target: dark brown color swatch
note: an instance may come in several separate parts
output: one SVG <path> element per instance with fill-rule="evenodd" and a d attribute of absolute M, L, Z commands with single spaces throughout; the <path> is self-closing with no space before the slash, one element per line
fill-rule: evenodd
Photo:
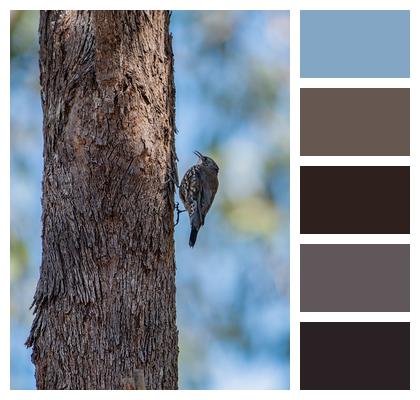
<path fill-rule="evenodd" d="M 370 156 L 408 156 L 410 152 L 410 90 L 406 88 L 331 88 L 303 88 L 300 93 L 301 137 L 301 156 L 317 156 L 321 155 L 330 156 L 349 156 L 353 155 Z"/>
<path fill-rule="evenodd" d="M 410 234 L 410 167 L 402 166 L 361 167 L 357 166 L 349 167 L 345 166 L 323 167 L 305 166 L 300 169 L 300 202 L 301 234 Z"/>
<path fill-rule="evenodd" d="M 300 324 L 300 389 L 355 390 L 367 390 L 371 389 L 384 390 L 408 390 L 410 386 L 410 324 L 406 322 L 305 322 Z"/>
<path fill-rule="evenodd" d="M 408 244 L 305 244 L 300 246 L 300 275 L 301 311 L 306 312 L 410 312 L 410 248 Z"/>

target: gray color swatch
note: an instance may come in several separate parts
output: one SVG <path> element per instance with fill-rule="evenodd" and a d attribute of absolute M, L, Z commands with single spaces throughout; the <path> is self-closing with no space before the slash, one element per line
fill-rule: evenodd
<path fill-rule="evenodd" d="M 306 244 L 301 246 L 301 272 L 300 277 L 301 291 L 301 311 L 306 312 L 406 312 L 410 311 L 410 250 L 408 244 L 356 244 L 333 244 L 324 245 Z"/>
<path fill-rule="evenodd" d="M 410 88 L 303 88 L 301 92 L 300 100 L 301 108 L 301 155 L 306 156 L 410 156 Z"/>

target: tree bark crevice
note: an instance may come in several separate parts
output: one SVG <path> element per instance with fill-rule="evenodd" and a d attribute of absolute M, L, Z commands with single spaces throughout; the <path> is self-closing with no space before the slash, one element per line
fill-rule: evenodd
<path fill-rule="evenodd" d="M 38 389 L 123 389 L 124 379 L 133 375 L 134 370 L 143 369 L 146 389 L 176 389 L 178 352 L 175 301 L 175 271 L 173 227 L 174 193 L 177 180 L 175 142 L 175 90 L 173 76 L 173 56 L 169 25 L 170 13 L 165 11 L 45 11 L 40 16 L 40 66 L 41 94 L 44 117 L 44 167 L 42 209 L 42 245 L 43 249 L 40 277 L 34 297 L 35 319 L 26 345 L 33 347 L 32 359 L 36 367 L 36 380 Z"/>

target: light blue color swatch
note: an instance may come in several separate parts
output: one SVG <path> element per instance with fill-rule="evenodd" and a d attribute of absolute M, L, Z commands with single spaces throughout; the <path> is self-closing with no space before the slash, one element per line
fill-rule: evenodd
<path fill-rule="evenodd" d="M 353 11 L 325 11 L 301 11 L 300 19 L 301 43 L 301 78 L 408 78 L 410 74 L 410 11 L 387 11 L 383 10 Z"/>

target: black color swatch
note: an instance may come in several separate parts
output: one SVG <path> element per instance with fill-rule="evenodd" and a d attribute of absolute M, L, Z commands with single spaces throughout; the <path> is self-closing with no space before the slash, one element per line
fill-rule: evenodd
<path fill-rule="evenodd" d="M 304 390 L 315 390 L 319 389 L 334 390 L 408 390 L 410 386 L 410 326 L 408 322 L 303 322 L 300 326 L 300 387 Z"/>
<path fill-rule="evenodd" d="M 335 166 L 331 167 L 305 166 L 300 169 L 300 183 L 301 187 L 300 200 L 301 214 L 301 234 L 410 234 L 410 169 L 406 166 Z"/>

